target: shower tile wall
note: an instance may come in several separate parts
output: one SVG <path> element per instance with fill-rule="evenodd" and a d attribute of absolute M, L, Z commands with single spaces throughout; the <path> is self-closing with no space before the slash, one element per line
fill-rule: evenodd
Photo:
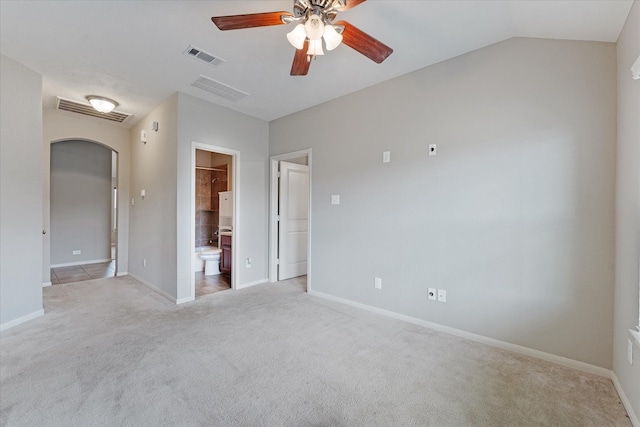
<path fill-rule="evenodd" d="M 212 245 L 217 246 L 218 240 L 215 233 L 219 222 L 218 206 L 219 202 L 218 193 L 227 189 L 227 175 L 225 171 L 215 171 L 196 169 L 196 206 L 195 229 L 195 247 Z"/>

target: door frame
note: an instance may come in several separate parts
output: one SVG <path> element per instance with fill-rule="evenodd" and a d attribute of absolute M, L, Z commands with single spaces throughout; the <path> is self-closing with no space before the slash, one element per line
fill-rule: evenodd
<path fill-rule="evenodd" d="M 312 183 L 312 149 L 306 149 L 289 153 L 271 156 L 270 159 L 270 187 L 269 230 L 269 282 L 277 282 L 277 265 L 278 243 L 278 220 L 277 222 L 279 188 L 278 183 L 278 170 L 279 162 L 290 160 L 306 156 L 309 169 L 308 230 L 307 253 L 307 292 L 311 291 L 312 283 Z"/>
<path fill-rule="evenodd" d="M 195 300 L 195 274 L 192 257 L 195 249 L 195 211 L 196 149 L 200 150 L 218 153 L 232 156 L 233 208 L 233 219 L 232 223 L 233 231 L 232 258 L 231 289 L 237 289 L 238 284 L 237 281 L 238 264 L 237 260 L 239 236 L 240 231 L 238 225 L 240 184 L 238 179 L 239 175 L 239 161 L 240 151 L 204 143 L 194 142 L 191 145 L 191 175 L 190 206 L 190 250 L 189 259 L 191 260 L 190 267 L 191 301 Z"/>

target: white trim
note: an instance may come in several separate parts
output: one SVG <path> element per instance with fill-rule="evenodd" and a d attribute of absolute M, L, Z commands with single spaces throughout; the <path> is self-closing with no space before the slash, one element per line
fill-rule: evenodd
<path fill-rule="evenodd" d="M 52 282 L 45 282 L 43 283 L 42 284 L 43 289 L 44 287 L 48 287 L 52 286 Z"/>
<path fill-rule="evenodd" d="M 190 246 L 189 259 L 191 259 L 192 253 L 195 246 L 195 177 L 196 155 L 196 149 L 228 155 L 232 156 L 232 178 L 233 186 L 231 191 L 233 191 L 233 238 L 234 242 L 240 242 L 239 235 L 238 219 L 240 210 L 240 183 L 239 179 L 240 175 L 240 151 L 223 147 L 216 146 L 209 144 L 192 141 L 191 146 L 191 163 L 190 216 Z M 238 243 L 232 245 L 231 285 L 232 289 L 237 289 L 238 253 Z M 190 272 L 191 290 L 190 301 L 195 300 L 195 272 L 193 268 L 193 262 L 190 262 Z"/>
<path fill-rule="evenodd" d="M 382 315 L 439 331 L 470 340 L 506 350 L 544 360 L 581 371 L 608 378 L 611 378 L 611 370 L 583 362 L 552 354 L 522 346 L 502 341 L 453 328 L 386 310 L 334 296 L 314 291 L 308 291 L 310 295 L 315 296 L 332 301 L 341 303 Z"/>
<path fill-rule="evenodd" d="M 277 255 L 278 251 L 277 244 L 277 236 L 278 184 L 278 165 L 279 161 L 284 161 L 303 157 L 307 157 L 307 164 L 309 168 L 309 189 L 308 222 L 307 263 L 307 291 L 310 291 L 312 287 L 312 270 L 311 266 L 312 262 L 312 207 L 312 149 L 310 148 L 289 153 L 271 156 L 270 167 L 270 194 L 269 217 L 269 282 L 277 282 Z"/>
<path fill-rule="evenodd" d="M 190 296 L 184 298 L 176 299 L 175 302 L 177 305 L 194 301 L 195 299 L 195 297 Z"/>
<path fill-rule="evenodd" d="M 629 332 L 631 336 L 635 339 L 636 343 L 636 344 L 640 349 L 640 332 L 636 330 L 630 329 L 629 328 Z"/>
<path fill-rule="evenodd" d="M 262 284 L 267 283 L 270 281 L 266 278 L 264 279 L 263 279 L 239 285 L 235 288 L 237 290 L 246 288 Z"/>
<path fill-rule="evenodd" d="M 172 296 L 164 291 L 158 288 L 154 285 L 147 281 L 133 274 L 129 274 L 129 276 L 137 281 L 138 281 L 147 287 L 151 290 L 167 299 L 172 302 L 177 304 L 177 299 Z"/>
<path fill-rule="evenodd" d="M 26 315 L 18 318 L 4 323 L 0 324 L 0 331 L 4 331 L 8 329 L 16 326 L 44 315 L 44 309 L 41 309 Z"/>
<path fill-rule="evenodd" d="M 61 267 L 74 266 L 90 264 L 99 263 L 110 262 L 113 260 L 110 258 L 107 259 L 91 260 L 72 262 L 69 263 L 53 264 L 49 267 L 51 268 L 56 268 Z"/>
<path fill-rule="evenodd" d="M 627 397 L 615 373 L 616 372 L 611 371 L 611 379 L 618 394 L 625 408 L 631 422 L 634 427 L 640 427 L 640 421 L 634 412 L 631 403 Z"/>
<path fill-rule="evenodd" d="M 128 272 L 119 272 L 115 275 L 118 277 L 125 276 L 129 274 Z"/>

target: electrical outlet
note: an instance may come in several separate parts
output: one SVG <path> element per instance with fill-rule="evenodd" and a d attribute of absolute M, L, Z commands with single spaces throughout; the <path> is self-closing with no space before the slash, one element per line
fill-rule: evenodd
<path fill-rule="evenodd" d="M 431 300 L 435 301 L 436 299 L 436 289 L 434 288 L 428 288 L 428 299 Z"/>
<path fill-rule="evenodd" d="M 627 353 L 627 357 L 629 364 L 633 364 L 633 343 L 630 338 L 629 340 L 628 338 Z"/>
<path fill-rule="evenodd" d="M 437 300 L 440 302 L 446 302 L 446 290 L 437 289 Z"/>
<path fill-rule="evenodd" d="M 252 261 L 250 257 L 248 257 L 246 258 L 246 262 L 245 264 L 246 268 L 251 268 L 252 265 Z"/>
<path fill-rule="evenodd" d="M 377 277 L 375 278 L 374 279 L 374 285 L 375 289 L 381 289 L 382 287 L 382 279 Z"/>
<path fill-rule="evenodd" d="M 81 250 L 73 250 L 72 254 L 75 255 L 79 255 L 81 254 Z"/>

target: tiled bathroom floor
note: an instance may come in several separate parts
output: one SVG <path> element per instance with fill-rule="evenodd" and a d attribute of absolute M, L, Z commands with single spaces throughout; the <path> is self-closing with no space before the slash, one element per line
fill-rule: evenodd
<path fill-rule="evenodd" d="M 82 265 L 51 268 L 51 279 L 52 285 L 63 284 L 101 278 L 113 277 L 115 274 L 115 261 L 100 263 Z"/>
<path fill-rule="evenodd" d="M 231 288 L 230 279 L 229 275 L 221 274 L 209 276 L 205 276 L 203 272 L 195 272 L 195 293 L 196 298 L 202 296 L 226 290 Z"/>

